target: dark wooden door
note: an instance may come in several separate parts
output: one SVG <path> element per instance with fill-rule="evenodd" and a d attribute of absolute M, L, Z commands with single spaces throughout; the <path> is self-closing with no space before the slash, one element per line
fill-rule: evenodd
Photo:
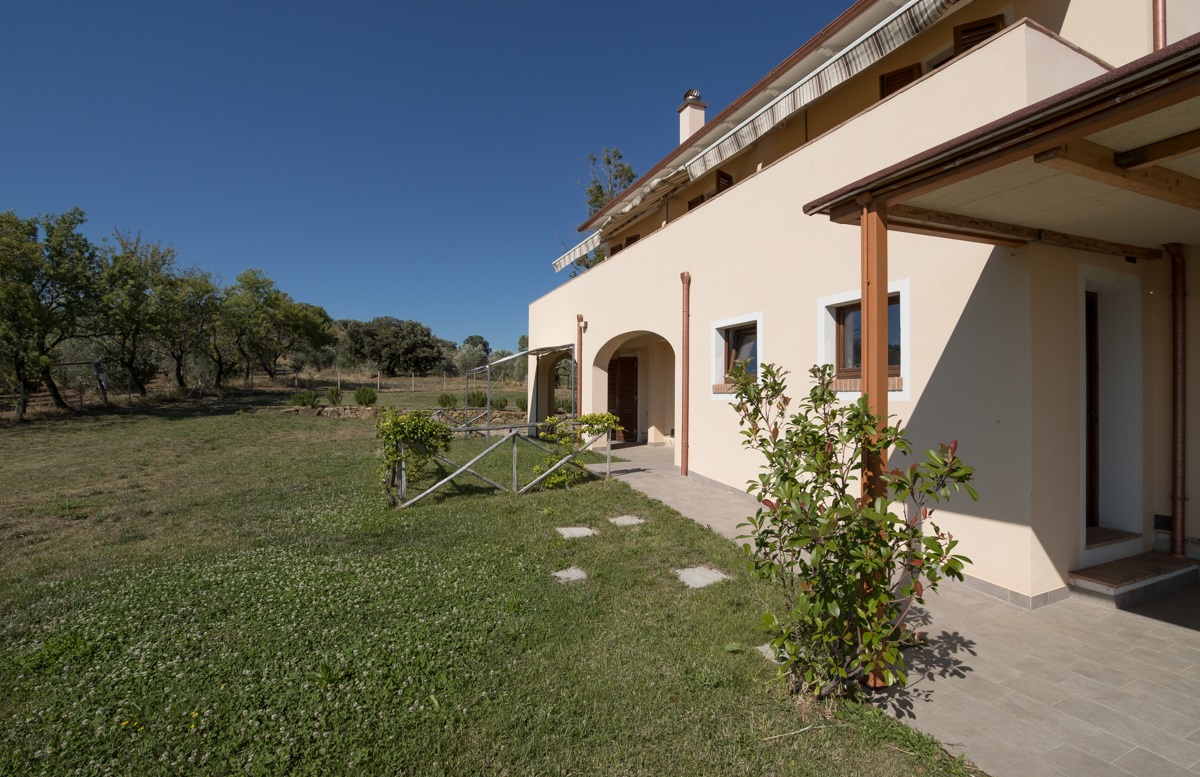
<path fill-rule="evenodd" d="M 1085 292 L 1085 459 L 1085 526 L 1098 527 L 1099 483 L 1099 439 L 1100 433 L 1099 390 L 1098 295 L 1094 292 Z"/>
<path fill-rule="evenodd" d="M 610 360 L 608 371 L 608 411 L 617 416 L 624 431 L 615 433 L 615 438 L 619 441 L 635 442 L 638 440 L 637 415 L 638 358 L 634 357 L 618 357 Z"/>

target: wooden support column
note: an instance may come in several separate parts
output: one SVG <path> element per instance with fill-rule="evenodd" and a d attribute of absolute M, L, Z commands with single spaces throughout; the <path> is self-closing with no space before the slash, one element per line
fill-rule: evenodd
<path fill-rule="evenodd" d="M 888 412 L 888 289 L 886 204 L 874 201 L 869 194 L 860 197 L 861 215 L 862 300 L 861 307 L 862 389 L 871 412 L 883 418 L 885 424 Z M 880 477 L 886 466 L 886 455 L 868 463 L 863 480 L 863 497 L 872 499 L 885 495 L 885 485 Z"/>

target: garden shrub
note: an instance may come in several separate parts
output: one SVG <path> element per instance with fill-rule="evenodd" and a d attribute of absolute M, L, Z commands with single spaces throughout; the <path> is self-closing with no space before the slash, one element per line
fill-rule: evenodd
<path fill-rule="evenodd" d="M 447 392 L 439 395 L 437 401 L 439 407 L 447 409 L 453 409 L 457 407 L 457 397 L 455 394 Z"/>
<path fill-rule="evenodd" d="M 508 406 L 508 398 L 501 396 L 492 397 L 490 404 L 492 409 L 498 411 L 502 411 Z"/>
<path fill-rule="evenodd" d="M 373 406 L 377 400 L 377 393 L 374 388 L 367 386 L 358 386 L 354 392 L 355 402 L 358 406 L 367 407 Z"/>
<path fill-rule="evenodd" d="M 331 385 L 326 392 L 326 399 L 331 407 L 338 407 L 341 403 L 342 396 L 340 388 Z"/>
<path fill-rule="evenodd" d="M 385 409 L 378 418 L 376 424 L 377 436 L 382 442 L 382 461 L 381 480 L 389 503 L 394 505 L 396 501 L 391 489 L 399 467 L 403 461 L 410 480 L 424 470 L 432 459 L 431 454 L 448 450 L 453 436 L 450 426 L 431 418 L 427 412 L 415 411 L 406 413 L 393 409 Z M 404 443 L 402 452 L 400 443 Z"/>
<path fill-rule="evenodd" d="M 567 397 L 560 397 L 555 400 L 555 409 L 557 413 L 568 414 L 571 412 L 572 406 L 571 398 Z"/>
<path fill-rule="evenodd" d="M 318 402 L 318 397 L 316 392 L 312 390 L 294 393 L 291 398 L 291 402 L 293 406 L 308 407 L 315 407 Z"/>
<path fill-rule="evenodd" d="M 528 401 L 526 395 L 521 395 L 515 398 L 515 404 L 518 409 L 522 412 L 527 412 L 528 406 Z"/>
<path fill-rule="evenodd" d="M 906 683 L 901 649 L 915 640 L 904 621 L 909 609 L 947 577 L 961 580 L 966 557 L 952 553 L 958 542 L 931 522 L 932 506 L 963 488 L 974 500 L 979 497 L 969 484 L 974 472 L 956 456 L 957 441 L 930 451 L 906 469 L 881 474 L 888 496 L 868 502 L 859 497 L 860 483 L 873 460 L 890 449 L 905 455 L 912 451 L 903 429 L 870 412 L 865 397 L 844 405 L 832 389 L 833 369 L 828 364 L 810 369 L 814 385 L 790 417 L 785 372 L 765 363 L 756 378 L 736 368 L 736 410 L 746 446 L 765 456 L 760 475 L 748 486 L 761 505 L 748 523 L 747 548 L 755 572 L 781 590 L 784 603 L 780 610 L 763 615 L 773 653 L 793 687 L 818 695 L 854 693 L 860 678 L 875 686 Z"/>
<path fill-rule="evenodd" d="M 534 476 L 539 475 L 555 465 L 565 456 L 575 452 L 591 437 L 600 434 L 622 429 L 616 416 L 610 413 L 597 413 L 582 416 L 575 422 L 554 418 L 548 419 L 539 425 L 539 438 L 544 442 L 548 442 L 556 452 L 544 458 L 541 464 L 533 467 Z M 568 487 L 587 478 L 587 473 L 578 467 L 567 465 L 558 469 L 541 483 L 543 488 Z"/>
<path fill-rule="evenodd" d="M 472 408 L 483 408 L 487 406 L 488 402 L 486 392 L 482 391 L 470 391 L 467 396 L 467 407 Z"/>

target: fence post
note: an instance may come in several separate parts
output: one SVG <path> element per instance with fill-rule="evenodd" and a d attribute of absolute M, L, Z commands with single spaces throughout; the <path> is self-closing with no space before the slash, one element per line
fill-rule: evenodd
<path fill-rule="evenodd" d="M 402 441 L 399 444 L 400 459 L 399 466 L 400 481 L 399 485 L 400 499 L 400 504 L 407 500 L 407 472 L 404 445 Z"/>
<path fill-rule="evenodd" d="M 512 435 L 513 440 L 512 461 L 513 485 L 513 492 L 517 493 L 519 487 L 518 472 L 518 444 L 519 430 L 513 430 Z"/>
<path fill-rule="evenodd" d="M 606 479 L 611 479 L 611 449 L 612 441 L 611 437 L 612 433 L 609 431 L 609 439 L 607 440 L 606 451 Z"/>

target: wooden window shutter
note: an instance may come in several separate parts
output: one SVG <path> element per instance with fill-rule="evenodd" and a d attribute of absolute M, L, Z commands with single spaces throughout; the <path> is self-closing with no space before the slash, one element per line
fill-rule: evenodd
<path fill-rule="evenodd" d="M 688 201 L 687 208 L 689 211 L 694 208 L 697 207 L 705 201 L 705 197 L 702 193 L 696 197 Z"/>
<path fill-rule="evenodd" d="M 960 25 L 954 28 L 954 51 L 956 55 L 968 50 L 1002 30 L 1004 26 L 1004 15 L 998 15 Z"/>
<path fill-rule="evenodd" d="M 628 247 L 637 242 L 640 238 L 640 234 L 636 234 L 627 237 L 624 244 L 625 247 Z"/>
<path fill-rule="evenodd" d="M 922 69 L 920 62 L 880 75 L 880 95 L 881 99 L 892 94 L 921 77 Z"/>
<path fill-rule="evenodd" d="M 716 170 L 716 193 L 720 193 L 733 186 L 734 180 L 732 175 L 722 170 Z"/>

